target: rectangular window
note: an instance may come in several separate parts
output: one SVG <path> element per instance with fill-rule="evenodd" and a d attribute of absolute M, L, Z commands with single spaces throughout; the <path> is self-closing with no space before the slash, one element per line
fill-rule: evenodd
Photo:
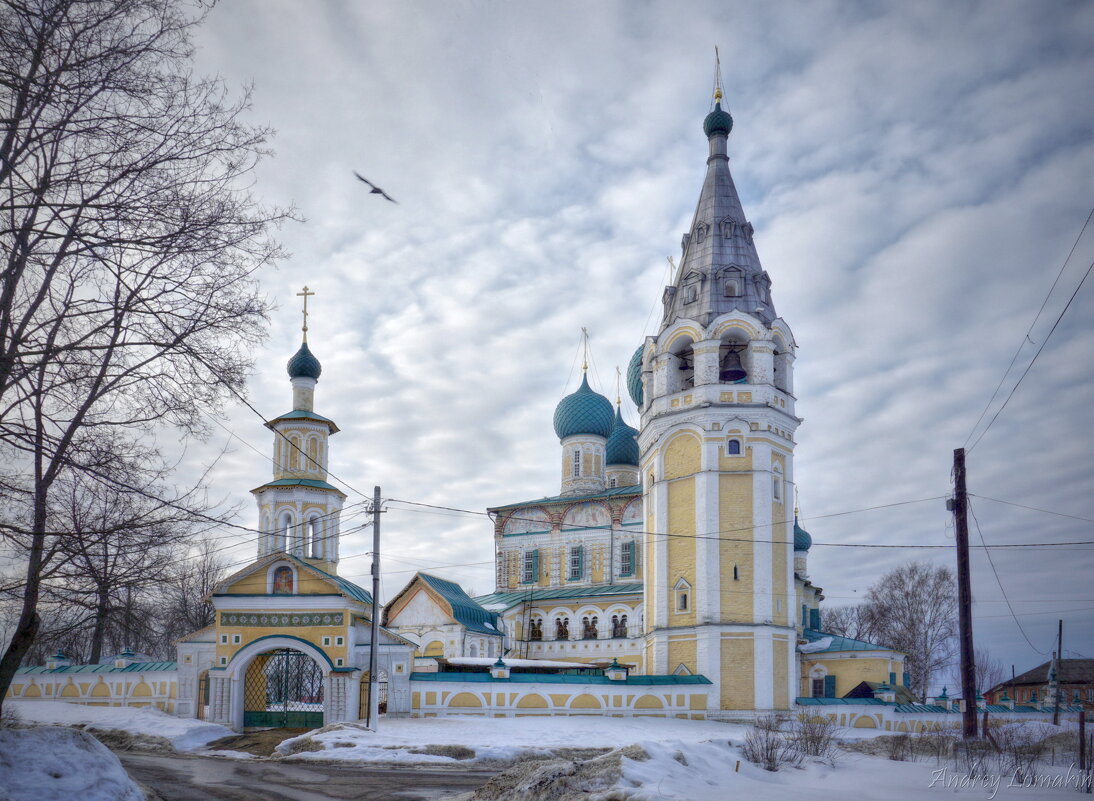
<path fill-rule="evenodd" d="M 335 645 L 338 646 L 344 646 L 344 637 L 340 636 L 339 636 L 335 638 Z"/>
<path fill-rule="evenodd" d="M 634 541 L 623 543 L 621 550 L 620 567 L 620 576 L 632 576 L 634 573 L 634 559 L 635 545 Z"/>
<path fill-rule="evenodd" d="M 569 553 L 569 580 L 580 580 L 583 576 L 583 550 L 582 546 L 571 546 Z"/>
<path fill-rule="evenodd" d="M 228 644 L 229 640 L 228 641 L 228 636 L 227 634 L 223 634 L 220 636 L 220 640 L 221 644 Z"/>
<path fill-rule="evenodd" d="M 220 665 L 223 666 L 227 664 L 227 657 L 221 655 L 220 660 Z"/>
<path fill-rule="evenodd" d="M 539 554 L 538 549 L 533 550 L 528 550 L 523 553 L 522 574 L 522 583 L 535 583 L 538 578 L 538 574 Z"/>
<path fill-rule="evenodd" d="M 572 473 L 573 477 L 580 477 L 581 473 L 581 454 L 580 450 L 576 449 L 573 453 L 573 458 Z"/>
<path fill-rule="evenodd" d="M 329 647 L 331 644 L 331 637 L 329 636 L 326 636 L 322 637 L 322 645 L 325 647 Z"/>
<path fill-rule="evenodd" d="M 235 634 L 233 635 L 232 636 L 232 643 L 235 644 L 241 644 L 241 635 L 239 634 Z"/>
<path fill-rule="evenodd" d="M 342 658 L 337 658 L 336 661 L 336 667 L 340 667 L 344 666 L 344 659 Z"/>
<path fill-rule="evenodd" d="M 812 691 L 811 693 L 812 697 L 824 697 L 824 677 L 812 679 Z"/>

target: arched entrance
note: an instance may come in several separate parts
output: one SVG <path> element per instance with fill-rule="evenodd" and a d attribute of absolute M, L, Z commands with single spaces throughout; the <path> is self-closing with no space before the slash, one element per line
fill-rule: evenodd
<path fill-rule="evenodd" d="M 322 669 L 314 659 L 301 651 L 290 648 L 280 648 L 257 654 L 247 667 L 244 682 L 243 727 L 319 728 L 323 725 L 324 678 Z"/>
<path fill-rule="evenodd" d="M 200 720 L 209 720 L 209 701 L 210 697 L 209 674 L 209 670 L 204 670 L 200 672 L 198 679 L 198 689 L 195 707 L 195 717 Z"/>
<path fill-rule="evenodd" d="M 383 715 L 387 714 L 389 677 L 385 670 L 381 669 L 378 672 L 378 680 L 375 689 L 378 694 L 378 714 Z M 361 676 L 359 691 L 359 719 L 363 720 L 367 718 L 370 686 L 370 673 L 366 670 Z"/>

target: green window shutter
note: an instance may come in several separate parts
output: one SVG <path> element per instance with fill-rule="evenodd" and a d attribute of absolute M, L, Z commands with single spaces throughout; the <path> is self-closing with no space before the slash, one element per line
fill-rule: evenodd
<path fill-rule="evenodd" d="M 635 571 L 635 543 L 633 540 L 624 544 L 623 549 L 627 557 L 624 561 L 628 569 L 620 573 L 621 576 L 632 576 Z"/>
<path fill-rule="evenodd" d="M 910 686 L 910 678 L 909 673 L 905 671 L 902 676 L 902 685 L 906 687 Z"/>
<path fill-rule="evenodd" d="M 538 582 L 540 578 L 540 554 L 539 549 L 533 550 L 533 583 Z"/>
<path fill-rule="evenodd" d="M 802 626 L 807 628 L 809 623 L 808 616 L 808 610 L 807 606 L 803 604 L 801 608 Z"/>
<path fill-rule="evenodd" d="M 809 616 L 809 622 L 810 628 L 820 631 L 821 627 L 820 609 L 810 609 Z"/>
<path fill-rule="evenodd" d="M 833 675 L 828 675 L 824 677 L 824 697 L 831 698 L 836 697 L 836 677 Z"/>
<path fill-rule="evenodd" d="M 896 672 L 889 672 L 889 683 L 890 687 L 894 687 L 895 689 L 896 683 Z"/>
<path fill-rule="evenodd" d="M 584 550 L 583 546 L 578 546 L 578 580 L 583 579 L 585 574 L 584 555 Z"/>

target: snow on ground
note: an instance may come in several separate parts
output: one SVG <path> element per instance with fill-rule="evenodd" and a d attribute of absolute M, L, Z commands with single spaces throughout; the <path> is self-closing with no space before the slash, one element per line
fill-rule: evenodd
<path fill-rule="evenodd" d="M 772 773 L 742 759 L 739 750 L 722 742 L 692 743 L 666 741 L 642 744 L 651 759 L 642 762 L 624 758 L 622 788 L 629 788 L 628 801 L 724 801 L 728 799 L 762 799 L 766 801 L 847 801 L 850 797 L 860 801 L 923 801 L 955 796 L 965 799 L 1011 798 L 1026 801 L 1061 801 L 1078 793 L 1078 779 L 1073 769 L 1069 775 L 1067 766 L 1046 768 L 1042 780 L 1057 776 L 1058 787 L 1024 786 L 1010 775 L 994 774 L 974 781 L 951 764 L 930 762 L 900 762 L 848 752 L 841 754 L 834 765 L 815 763 L 798 768 L 786 767 Z"/>
<path fill-rule="evenodd" d="M 277 749 L 279 753 L 289 754 L 302 738 L 309 737 L 325 746 L 324 750 L 295 753 L 292 758 L 328 760 L 431 762 L 453 762 L 453 757 L 411 753 L 430 745 L 461 746 L 475 750 L 476 759 L 511 760 L 527 752 L 545 753 L 558 748 L 611 748 L 648 740 L 672 739 L 687 742 L 697 742 L 714 739 L 742 741 L 747 727 L 715 722 L 652 718 L 613 718 L 568 716 L 564 717 L 480 718 L 471 717 L 383 719 L 376 733 L 352 724 L 318 734 L 314 732 L 283 742 Z"/>
<path fill-rule="evenodd" d="M 176 750 L 195 750 L 209 742 L 235 733 L 226 727 L 202 721 L 176 717 L 152 708 L 99 707 L 54 701 L 20 701 L 5 700 L 5 708 L 11 706 L 23 722 L 59 724 L 71 726 L 83 724 L 98 729 L 120 729 L 131 733 L 163 737 L 169 740 Z"/>
<path fill-rule="evenodd" d="M 46 726 L 31 728 L 0 728 L 0 801 L 142 801 L 145 795 L 130 778 L 116 756 L 87 732 L 62 727 Z"/>

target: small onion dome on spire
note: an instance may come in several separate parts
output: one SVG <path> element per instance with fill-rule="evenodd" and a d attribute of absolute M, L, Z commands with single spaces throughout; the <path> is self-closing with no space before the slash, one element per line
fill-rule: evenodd
<path fill-rule="evenodd" d="M 720 102 L 716 102 L 714 110 L 709 113 L 705 119 L 703 125 L 704 134 L 709 138 L 716 134 L 728 135 L 732 129 L 733 125 L 733 120 L 730 114 L 721 108 Z"/>
<path fill-rule="evenodd" d="M 611 402 L 605 397 L 593 391 L 588 384 L 587 376 L 583 376 L 581 385 L 577 391 L 563 398 L 556 407 L 553 420 L 555 431 L 560 440 L 576 435 L 596 435 L 608 438 L 612 432 L 614 418 Z"/>
<path fill-rule="evenodd" d="M 794 551 L 808 551 L 812 544 L 812 540 L 811 536 L 807 531 L 800 527 L 796 516 L 795 515 L 794 532 Z"/>
<path fill-rule="evenodd" d="M 621 414 L 621 410 L 617 407 L 613 429 L 606 445 L 605 464 L 610 465 L 626 465 L 637 466 L 639 462 L 639 447 L 636 439 L 638 431 L 624 422 Z"/>
<path fill-rule="evenodd" d="M 321 374 L 322 368 L 320 362 L 311 352 L 306 342 L 303 342 L 299 349 L 287 363 L 287 371 L 290 378 L 309 378 L 317 380 Z"/>
<path fill-rule="evenodd" d="M 642 380 L 642 359 L 645 345 L 640 345 L 633 355 L 628 365 L 627 374 L 627 386 L 629 395 L 638 408 L 642 408 L 644 396 Z"/>

